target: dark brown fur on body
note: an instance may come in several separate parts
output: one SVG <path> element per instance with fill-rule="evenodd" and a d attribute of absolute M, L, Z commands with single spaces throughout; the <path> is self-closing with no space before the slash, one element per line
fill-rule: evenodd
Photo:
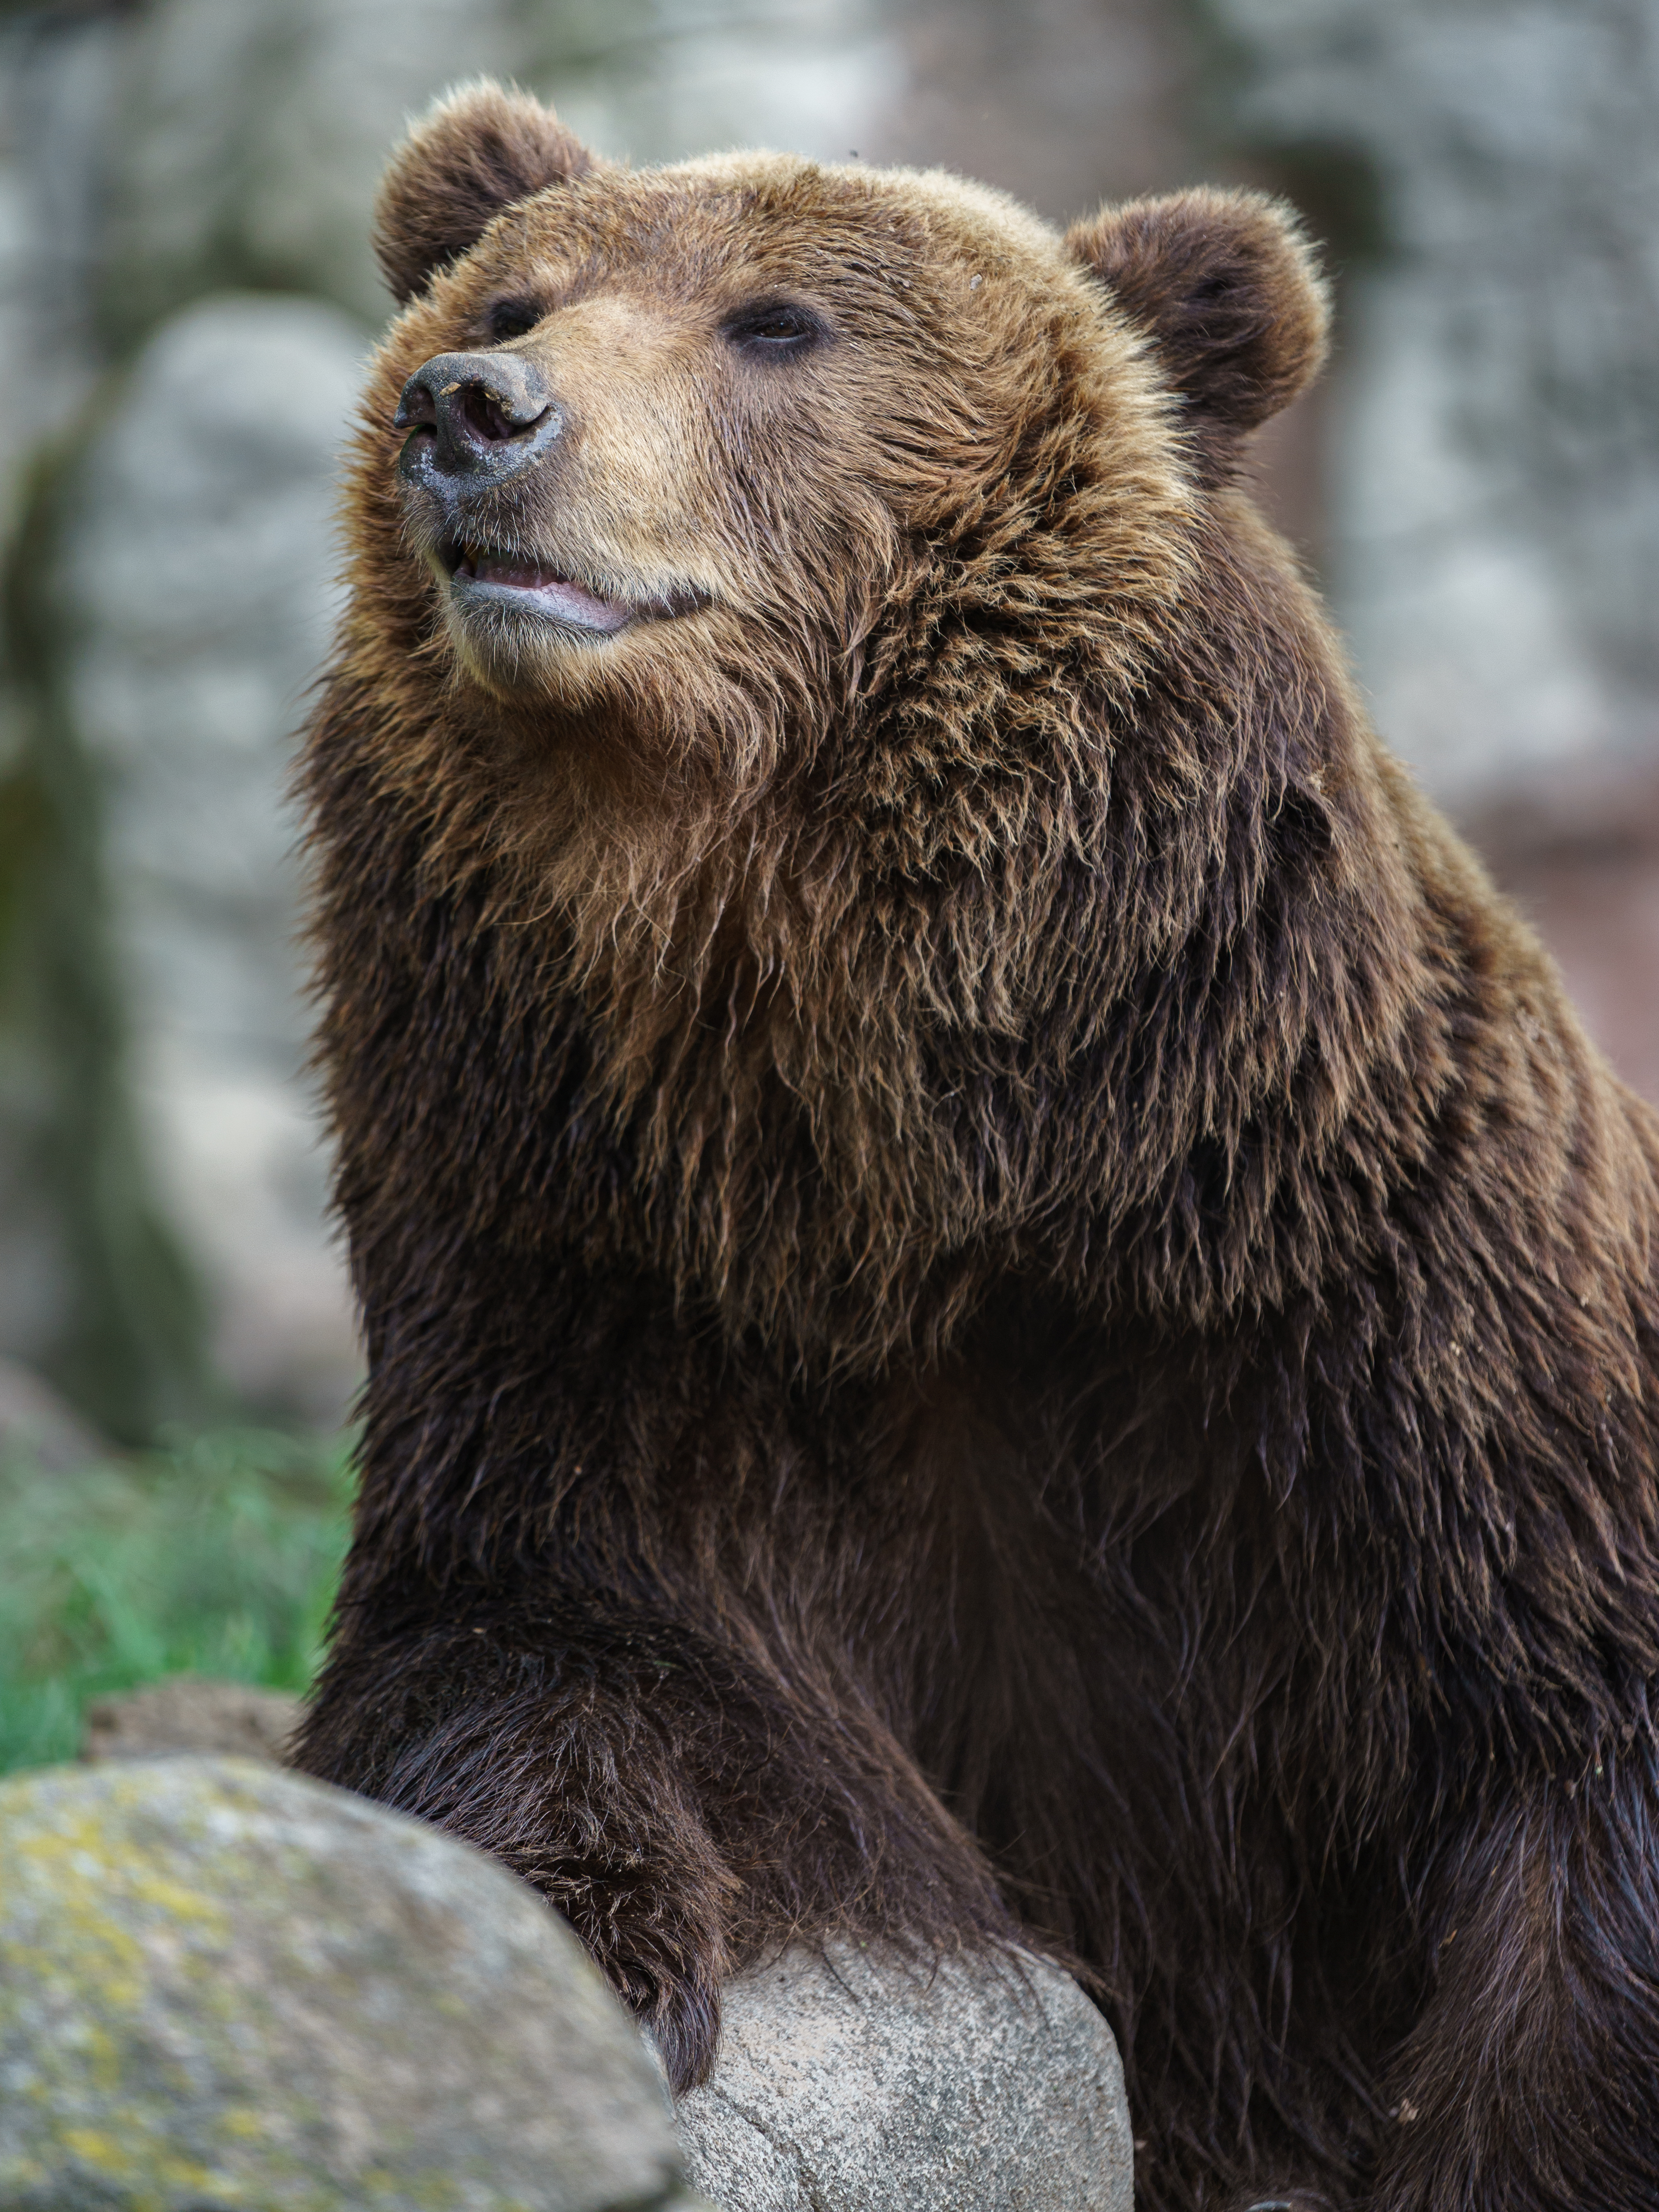
<path fill-rule="evenodd" d="M 495 1849 L 567 1911 L 689 2082 L 713 2057 L 720 1979 L 770 1946 L 839 1930 L 930 1946 L 1037 1937 L 1092 1975 L 1127 2063 L 1146 2207 L 1269 2197 L 1385 2208 L 1648 2207 L 1659 2167 L 1659 1784 L 1648 1691 L 1659 1663 L 1652 1237 L 1659 1132 L 1588 1048 L 1538 947 L 1364 729 L 1318 611 L 1232 477 L 1242 437 L 1317 367 L 1322 315 L 1300 246 L 1266 203 L 1203 193 L 1110 214 L 1060 242 L 973 187 L 748 155 L 643 175 L 547 156 L 550 136 L 474 94 L 400 159 L 384 251 L 409 306 L 374 371 L 351 489 L 353 604 L 306 770 L 319 851 L 323 1039 L 371 1363 L 357 1534 L 305 1763 Z M 641 611 L 615 640 L 547 643 L 447 617 L 434 518 L 396 486 L 398 390 L 427 358 L 502 343 L 538 367 L 570 414 L 551 459 L 476 503 L 469 528 Z M 792 358 L 752 358 L 744 304 L 788 297 L 817 319 Z M 459 240 L 470 134 L 489 126 L 472 252 L 416 284 Z M 442 185 L 441 222 L 404 230 L 427 146 Z M 531 313 L 521 335 L 491 337 L 503 300 Z"/>

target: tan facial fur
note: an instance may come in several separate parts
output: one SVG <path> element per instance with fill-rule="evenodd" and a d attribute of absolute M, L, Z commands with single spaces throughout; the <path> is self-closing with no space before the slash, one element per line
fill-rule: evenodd
<path fill-rule="evenodd" d="M 472 529 L 641 611 L 616 635 L 593 639 L 526 623 L 478 623 L 458 610 L 434 550 L 439 520 L 405 495 L 398 544 L 425 570 L 427 637 L 437 613 L 456 679 L 489 692 L 522 729 L 556 710 L 605 716 L 615 740 L 673 763 L 720 757 L 729 796 L 804 763 L 846 712 L 861 676 L 860 652 L 938 550 L 1000 496 L 1028 507 L 1069 478 L 1067 530 L 1103 532 L 1100 552 L 1132 593 L 1168 599 L 1182 571 L 1175 538 L 1188 504 L 1168 404 L 1139 341 L 1050 232 L 997 195 L 949 180 L 750 155 L 635 175 L 598 166 L 504 212 L 393 328 L 374 379 L 366 466 L 384 478 L 398 447 L 386 427 L 402 380 L 432 355 L 509 353 L 534 366 L 567 425 L 533 469 L 481 504 Z M 733 337 L 734 318 L 772 301 L 811 318 L 812 341 L 780 359 Z M 489 314 L 505 301 L 538 310 L 533 328 L 495 346 Z M 1060 434 L 1052 454 L 1039 450 L 1044 416 Z M 1109 535 L 1114 505 L 1123 510 L 1121 545 Z"/>
<path fill-rule="evenodd" d="M 535 332 L 506 349 L 533 363 L 556 397 L 568 426 L 533 477 L 493 503 L 501 518 L 491 532 L 498 541 L 544 558 L 607 596 L 640 606 L 642 613 L 618 638 L 590 641 L 526 623 L 507 624 L 496 644 L 459 616 L 439 578 L 451 642 L 471 676 L 499 695 L 580 698 L 598 672 L 595 663 L 637 646 L 654 603 L 714 602 L 731 596 L 720 548 L 699 525 L 697 490 L 711 473 L 696 348 L 684 332 L 650 300 L 614 291 L 577 301 L 550 316 Z"/>

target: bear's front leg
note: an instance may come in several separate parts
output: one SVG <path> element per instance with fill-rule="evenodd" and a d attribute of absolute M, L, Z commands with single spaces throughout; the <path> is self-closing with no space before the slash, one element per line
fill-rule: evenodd
<path fill-rule="evenodd" d="M 548 1586 L 460 1603 L 452 1590 L 415 1591 L 403 1584 L 402 1622 L 373 1630 L 348 1613 L 302 1735 L 298 1761 L 307 1770 L 446 1828 L 495 1854 L 566 1916 L 655 2041 L 677 2094 L 706 2079 L 718 2045 L 721 1983 L 756 1955 L 840 1929 L 905 1943 L 1010 1937 L 1015 1932 L 983 1862 L 870 1707 L 798 1650 L 787 1670 L 684 1618 Z"/>
<path fill-rule="evenodd" d="M 689 1683 L 676 1680 L 660 1638 L 573 1618 L 568 1606 L 459 1608 L 434 1590 L 428 1622 L 385 1636 L 343 1634 L 325 1674 L 302 1738 L 299 1762 L 313 1774 L 361 1790 L 393 1808 L 442 1826 L 499 1856 L 569 1919 L 623 1999 L 652 2031 L 677 2090 L 705 2078 L 719 2038 L 719 1986 L 732 1966 L 731 1937 L 743 1883 L 700 1805 L 720 1754 Z"/>
<path fill-rule="evenodd" d="M 335 1638 L 298 1748 L 306 1770 L 441 1826 L 495 1854 L 564 1913 L 657 2041 L 677 2090 L 705 2078 L 718 2042 L 720 1986 L 741 1966 L 791 1942 L 836 1934 L 941 1948 L 1018 1938 L 984 1856 L 928 1786 L 905 1733 L 902 1686 L 920 1671 L 911 1646 L 933 1615 L 919 1594 L 933 1557 L 922 1532 L 907 1547 L 872 1524 L 888 1486 L 870 1480 L 865 1401 L 826 1393 L 803 1405 L 765 1360 L 684 1324 L 668 1297 L 623 1274 L 595 1277 L 568 1263 L 512 1278 L 498 1251 L 464 1248 L 447 1271 L 386 1267 L 398 1294 L 369 1301 L 370 1369 L 354 1543 L 343 1580 Z"/>
<path fill-rule="evenodd" d="M 1442 1872 L 1431 1996 L 1396 2070 L 1395 2132 L 1382 2162 L 1371 2212 L 1652 2212 L 1659 2199 L 1652 2118 L 1659 2093 L 1659 1781 L 1654 1744 L 1642 1741 L 1601 1754 L 1577 1786 L 1544 1778 L 1493 1818 Z"/>

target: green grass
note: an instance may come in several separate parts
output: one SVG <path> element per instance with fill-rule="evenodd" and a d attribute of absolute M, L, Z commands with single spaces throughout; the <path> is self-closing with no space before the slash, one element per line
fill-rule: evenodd
<path fill-rule="evenodd" d="M 74 1758 L 88 1699 L 185 1670 L 275 1687 L 304 1689 L 314 1671 L 346 1542 L 350 1496 L 348 1443 L 312 1447 L 262 1431 L 209 1434 L 121 1465 L 49 1475 L 19 1464 L 0 1466 L 0 1772 Z"/>

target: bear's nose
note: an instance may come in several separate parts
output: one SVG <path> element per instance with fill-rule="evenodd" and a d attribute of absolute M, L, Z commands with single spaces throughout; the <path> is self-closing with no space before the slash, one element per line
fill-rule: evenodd
<path fill-rule="evenodd" d="M 435 469 L 447 477 L 469 477 L 496 483 L 518 471 L 561 433 L 563 417 L 535 366 L 515 354 L 443 354 L 426 362 L 403 386 L 392 427 L 410 432 L 398 463 L 399 473 L 407 479 Z"/>

